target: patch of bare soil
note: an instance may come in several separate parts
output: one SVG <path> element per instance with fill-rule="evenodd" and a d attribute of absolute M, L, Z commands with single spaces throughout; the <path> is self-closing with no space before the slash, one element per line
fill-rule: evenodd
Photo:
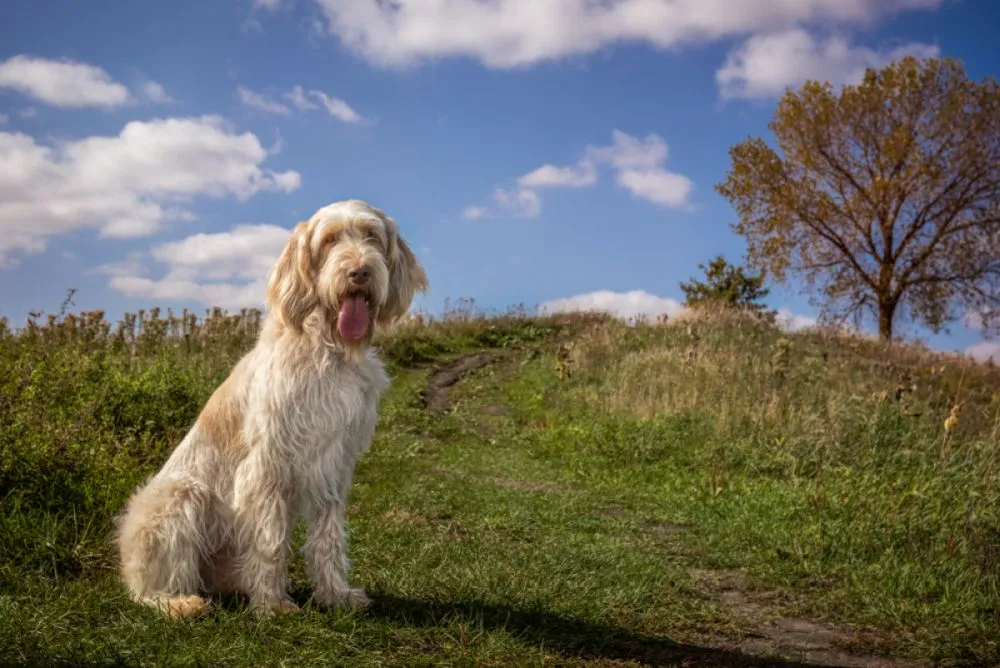
<path fill-rule="evenodd" d="M 425 408 L 433 413 L 444 413 L 451 409 L 451 405 L 448 394 L 451 387 L 465 374 L 494 362 L 496 358 L 492 353 L 483 352 L 475 354 L 464 356 L 434 371 L 429 380 L 423 394 L 423 403 Z"/>
<path fill-rule="evenodd" d="M 750 630 L 743 638 L 719 640 L 715 643 L 718 648 L 759 656 L 778 655 L 813 666 L 834 666 L 848 668 L 915 668 L 933 665 L 927 662 L 869 655 L 852 651 L 852 647 L 858 644 L 859 636 L 857 632 L 830 624 L 797 617 L 784 616 L 779 613 L 782 596 L 774 592 L 756 591 L 748 587 L 742 575 L 734 572 L 712 571 L 695 571 L 696 576 L 710 598 L 727 607 L 737 616 L 750 623 Z"/>

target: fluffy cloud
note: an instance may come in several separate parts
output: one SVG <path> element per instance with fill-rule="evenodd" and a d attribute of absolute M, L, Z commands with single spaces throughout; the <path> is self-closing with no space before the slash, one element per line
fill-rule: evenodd
<path fill-rule="evenodd" d="M 89 64 L 68 60 L 53 60 L 22 55 L 16 55 L 0 63 L 0 89 L 4 88 L 14 90 L 28 97 L 55 107 L 70 108 L 97 107 L 102 108 L 113 108 L 135 103 L 136 99 L 123 84 L 117 82 L 103 69 Z M 151 102 L 169 101 L 169 97 L 160 85 L 155 82 L 147 82 L 143 88 L 143 96 Z"/>
<path fill-rule="evenodd" d="M 283 0 L 252 0 L 252 6 L 270 11 L 277 11 L 283 5 Z"/>
<path fill-rule="evenodd" d="M 549 164 L 544 165 L 529 173 L 518 178 L 518 185 L 525 188 L 562 187 L 582 187 L 596 184 L 596 170 L 592 162 L 584 162 L 577 166 L 565 167 L 559 167 Z"/>
<path fill-rule="evenodd" d="M 488 214 L 488 210 L 486 207 L 478 206 L 467 206 L 462 213 L 463 218 L 470 220 L 477 220 L 486 217 Z"/>
<path fill-rule="evenodd" d="M 647 170 L 641 170 L 629 169 L 619 172 L 616 178 L 616 182 L 637 197 L 661 206 L 671 208 L 677 208 L 685 206 L 688 202 L 688 198 L 693 188 L 692 181 L 683 175 L 668 172 L 659 168 L 654 168 Z"/>
<path fill-rule="evenodd" d="M 163 86 L 157 82 L 153 81 L 148 81 L 142 85 L 143 96 L 152 103 L 171 103 L 175 101 L 166 92 Z"/>
<path fill-rule="evenodd" d="M 468 57 L 494 68 L 514 68 L 593 52 L 619 43 L 644 44 L 660 49 L 806 25 L 865 24 L 896 12 L 937 8 L 944 0 L 809 0 L 776 2 L 772 0 L 615 0 L 552 0 L 408 0 L 404 2 L 379 2 L 375 0 L 317 0 L 326 17 L 328 30 L 350 49 L 377 66 L 400 67 L 448 57 Z"/>
<path fill-rule="evenodd" d="M 615 173 L 615 183 L 637 197 L 666 208 L 687 208 L 695 185 L 688 177 L 666 170 L 664 165 L 668 157 L 668 145 L 659 135 L 651 134 L 642 139 L 617 130 L 612 131 L 612 144 L 605 146 L 587 146 L 582 158 L 574 165 L 562 167 L 546 164 L 517 178 L 517 189 L 512 192 L 498 187 L 494 192 L 494 200 L 502 209 L 519 217 L 535 217 L 541 212 L 541 198 L 535 191 L 544 188 L 577 188 L 591 186 L 598 182 L 598 166 L 610 166 Z M 489 210 L 479 205 L 466 208 L 478 214 L 467 218 L 481 218 L 489 215 Z"/>
<path fill-rule="evenodd" d="M 985 362 L 992 359 L 995 363 L 1000 363 L 1000 342 L 994 341 L 982 341 L 967 348 L 965 352 L 978 361 Z"/>
<path fill-rule="evenodd" d="M 241 103 L 252 108 L 271 114 L 283 115 L 287 115 L 291 113 L 291 109 L 282 103 L 272 100 L 260 94 L 241 86 L 236 90 Z"/>
<path fill-rule="evenodd" d="M 715 74 L 722 99 L 779 97 L 787 88 L 797 86 L 810 79 L 830 81 L 835 86 L 860 83 L 867 67 L 880 68 L 894 60 L 910 55 L 920 58 L 935 57 L 940 53 L 936 45 L 912 43 L 888 50 L 878 50 L 852 45 L 843 36 L 833 36 L 822 40 L 802 29 L 791 30 L 754 36 L 730 52 L 725 63 Z"/>
<path fill-rule="evenodd" d="M 260 168 L 269 154 L 253 133 L 236 134 L 220 117 L 207 116 L 198 118 L 172 118 L 128 123 L 117 136 L 97 136 L 45 146 L 25 134 L 0 132 L 0 264 L 10 264 L 12 252 L 32 253 L 43 250 L 48 237 L 83 228 L 97 228 L 104 237 L 133 237 L 149 234 L 160 228 L 165 221 L 194 219 L 193 214 L 183 208 L 195 195 L 216 198 L 234 196 L 242 201 L 261 191 L 293 191 L 300 186 L 300 175 L 295 171 L 275 172 Z"/>
<path fill-rule="evenodd" d="M 323 109 L 330 115 L 345 123 L 352 124 L 366 122 L 367 120 L 342 99 L 332 97 L 319 90 L 311 90 L 307 95 L 302 86 L 297 85 L 290 91 L 282 94 L 295 108 L 301 111 L 309 111 Z M 241 86 L 236 90 L 240 100 L 243 104 L 267 113 L 281 115 L 287 115 L 292 113 L 291 107 Z M 313 102 L 312 98 L 319 102 Z"/>
<path fill-rule="evenodd" d="M 285 97 L 290 100 L 297 109 L 305 111 L 308 110 L 315 110 L 319 108 L 318 105 L 311 101 L 306 94 L 302 86 L 296 85 L 293 90 L 284 94 Z"/>
<path fill-rule="evenodd" d="M 531 218 L 539 215 L 541 208 L 541 201 L 539 196 L 532 190 L 521 188 L 511 191 L 498 187 L 493 194 L 494 201 L 506 211 L 516 217 Z"/>
<path fill-rule="evenodd" d="M 607 313 L 624 320 L 630 320 L 641 317 L 653 321 L 659 316 L 665 314 L 671 318 L 685 311 L 683 306 L 677 300 L 657 296 L 642 290 L 636 290 L 625 292 L 617 292 L 606 290 L 593 292 L 544 302 L 539 305 L 539 313 L 546 314 L 577 312 L 594 312 Z"/>
<path fill-rule="evenodd" d="M 816 326 L 818 321 L 817 318 L 800 314 L 796 314 L 786 308 L 782 308 L 777 311 L 776 318 L 776 323 L 778 327 L 786 331 L 796 331 L 811 328 Z"/>
<path fill-rule="evenodd" d="M 309 93 L 321 102 L 326 111 L 331 115 L 346 123 L 358 123 L 365 119 L 360 115 L 345 102 L 341 99 L 333 98 L 320 91 L 313 90 Z"/>
<path fill-rule="evenodd" d="M 196 302 L 208 307 L 218 306 L 229 310 L 263 306 L 267 273 L 280 254 L 290 235 L 289 229 L 267 224 L 238 225 L 225 233 L 199 233 L 177 241 L 156 245 L 146 254 L 134 256 L 123 262 L 99 267 L 97 271 L 110 275 L 109 287 L 125 295 L 157 301 Z M 146 277 L 148 260 L 152 260 L 166 271 L 161 278 Z"/>
<path fill-rule="evenodd" d="M 603 290 L 544 302 L 537 307 L 540 314 L 587 312 L 607 313 L 624 321 L 631 321 L 640 318 L 653 323 L 662 315 L 672 318 L 685 315 L 686 309 L 681 303 L 674 299 L 655 295 L 642 290 L 623 292 Z M 777 311 L 776 324 L 780 329 L 790 332 L 798 331 L 815 326 L 818 322 L 814 317 L 794 313 L 785 307 Z M 1000 347 L 994 349 L 1000 360 Z"/>

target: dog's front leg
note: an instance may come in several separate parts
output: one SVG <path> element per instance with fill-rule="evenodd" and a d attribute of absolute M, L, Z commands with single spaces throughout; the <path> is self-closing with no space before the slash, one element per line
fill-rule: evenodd
<path fill-rule="evenodd" d="M 234 503 L 240 551 L 239 565 L 241 582 L 255 609 L 260 613 L 293 612 L 297 607 L 288 596 L 287 556 L 292 519 L 290 500 L 293 488 L 289 474 L 261 450 L 251 455 L 238 470 L 234 483 Z"/>
<path fill-rule="evenodd" d="M 366 607 L 370 602 L 363 588 L 351 588 L 348 582 L 350 563 L 347 553 L 349 543 L 344 520 L 344 502 L 339 494 L 334 498 L 315 504 L 310 514 L 307 540 L 303 550 L 308 570 L 315 586 L 313 598 L 322 605 L 335 605 L 352 609 Z"/>

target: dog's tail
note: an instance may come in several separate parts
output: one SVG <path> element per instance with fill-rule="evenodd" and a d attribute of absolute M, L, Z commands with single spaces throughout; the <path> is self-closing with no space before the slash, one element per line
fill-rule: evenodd
<path fill-rule="evenodd" d="M 209 601 L 198 594 L 203 591 L 202 570 L 207 558 L 217 549 L 226 532 L 225 521 L 227 509 L 221 499 L 204 483 L 189 477 L 167 480 L 152 480 L 129 500 L 126 510 L 119 523 L 117 539 L 121 562 L 121 575 L 134 600 L 158 608 L 175 620 L 195 616 L 208 610 Z"/>

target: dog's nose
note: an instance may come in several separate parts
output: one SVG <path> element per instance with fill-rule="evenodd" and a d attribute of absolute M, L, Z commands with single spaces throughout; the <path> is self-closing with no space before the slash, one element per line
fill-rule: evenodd
<path fill-rule="evenodd" d="M 367 283 L 371 276 L 370 270 L 366 267 L 357 267 L 349 270 L 347 274 L 350 281 L 356 285 L 363 285 Z"/>

